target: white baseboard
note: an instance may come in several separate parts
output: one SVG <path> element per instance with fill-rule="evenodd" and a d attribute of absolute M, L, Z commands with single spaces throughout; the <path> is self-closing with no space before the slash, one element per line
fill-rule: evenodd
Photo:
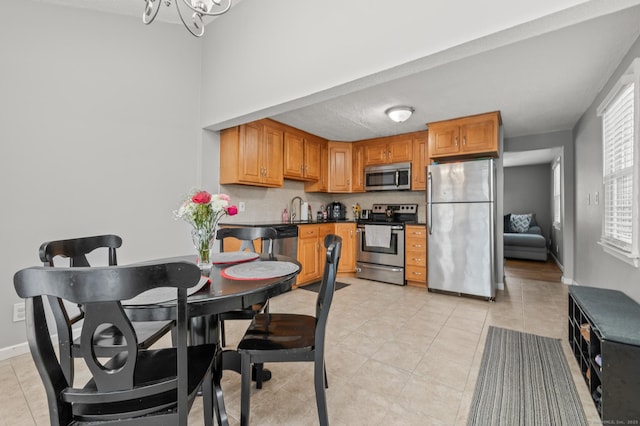
<path fill-rule="evenodd" d="M 0 361 L 4 360 L 20 355 L 24 354 L 29 353 L 29 347 L 26 341 L 17 345 L 1 348 L 0 349 Z"/>

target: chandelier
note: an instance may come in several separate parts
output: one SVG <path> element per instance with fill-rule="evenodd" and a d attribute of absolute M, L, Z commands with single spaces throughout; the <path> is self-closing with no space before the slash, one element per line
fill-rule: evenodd
<path fill-rule="evenodd" d="M 216 16 L 224 14 L 230 9 L 232 0 L 174 0 L 178 14 L 184 26 L 188 29 L 190 33 L 197 37 L 201 37 L 204 33 L 203 16 Z M 144 24 L 151 24 L 155 19 L 162 3 L 169 7 L 173 0 L 145 0 L 146 6 L 142 17 Z M 191 23 L 186 20 L 182 13 L 192 13 L 191 18 Z M 182 12 L 181 8 L 187 7 L 189 11 Z M 181 2 L 185 5 L 180 6 Z"/>

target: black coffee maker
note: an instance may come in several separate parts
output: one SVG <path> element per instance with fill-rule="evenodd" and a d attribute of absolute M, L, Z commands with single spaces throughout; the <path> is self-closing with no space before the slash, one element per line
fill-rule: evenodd
<path fill-rule="evenodd" d="M 346 206 L 343 204 L 335 201 L 328 204 L 327 209 L 328 219 L 333 220 L 346 220 Z"/>

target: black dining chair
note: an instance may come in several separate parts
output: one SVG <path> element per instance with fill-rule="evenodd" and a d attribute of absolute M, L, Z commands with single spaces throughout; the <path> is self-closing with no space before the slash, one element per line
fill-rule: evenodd
<path fill-rule="evenodd" d="M 31 267 L 17 272 L 14 277 L 14 286 L 18 295 L 25 299 L 27 338 L 32 356 L 46 391 L 51 425 L 113 424 L 158 425 L 187 425 L 188 413 L 199 390 L 203 391 L 204 421 L 208 426 L 213 424 L 213 403 L 212 367 L 217 349 L 213 344 L 187 346 L 189 307 L 187 303 L 187 289 L 197 284 L 202 276 L 197 265 L 187 262 L 168 263 L 131 266 L 91 267 Z M 159 287 L 171 287 L 176 289 L 177 305 L 176 346 L 162 349 L 140 349 L 137 344 L 138 338 L 130 320 L 125 313 L 121 301 L 130 299 L 145 291 Z M 90 380 L 82 387 L 76 387 L 67 380 L 56 354 L 49 330 L 49 319 L 45 307 L 53 298 L 81 305 L 84 311 L 79 350 L 91 376 Z M 99 358 L 95 352 L 96 333 L 106 324 L 114 325 L 123 336 L 123 343 L 118 354 L 110 358 Z"/>
<path fill-rule="evenodd" d="M 39 253 L 40 259 L 45 266 L 52 267 L 63 258 L 68 260 L 68 267 L 87 267 L 91 266 L 86 256 L 97 250 L 106 249 L 109 266 L 117 265 L 117 258 L 116 249 L 122 246 L 122 238 L 116 235 L 101 235 L 95 236 L 45 242 L 40 246 Z M 73 313 L 76 309 L 69 309 L 61 299 L 50 302 L 51 309 L 56 321 L 61 363 L 66 378 L 69 383 L 73 383 L 74 371 L 74 359 L 80 356 L 79 346 L 80 338 L 73 339 L 73 326 L 83 319 L 84 315 L 82 306 L 77 307 L 77 313 Z M 142 349 L 148 348 L 173 329 L 174 321 L 154 321 L 152 322 L 135 322 L 134 327 L 138 340 L 138 347 Z M 123 343 L 123 336 L 117 328 L 110 326 L 105 326 L 98 330 L 98 334 L 94 340 L 96 355 L 100 357 L 105 356 L 109 357 L 113 356 L 121 350 Z"/>
<path fill-rule="evenodd" d="M 224 253 L 224 241 L 228 238 L 233 238 L 241 241 L 240 251 L 245 251 L 256 252 L 254 244 L 254 241 L 258 239 L 263 240 L 268 240 L 268 246 L 267 253 L 273 256 L 273 241 L 277 236 L 277 231 L 271 227 L 237 227 L 233 228 L 222 228 L 216 231 L 216 239 L 220 240 L 221 250 Z M 252 319 L 255 314 L 259 312 L 268 312 L 268 301 L 262 303 L 254 304 L 251 308 L 234 310 L 220 315 L 220 335 L 222 347 L 226 346 L 225 320 L 247 320 Z"/>
<path fill-rule="evenodd" d="M 328 385 L 324 359 L 326 324 L 335 289 L 336 276 L 341 252 L 342 239 L 338 236 L 331 234 L 325 237 L 324 244 L 327 249 L 324 273 L 317 299 L 315 316 L 284 313 L 262 313 L 255 316 L 237 347 L 241 358 L 241 425 L 248 425 L 250 414 L 250 398 L 251 364 L 255 364 L 259 370 L 264 362 L 313 362 L 316 400 L 319 419 L 322 426 L 328 425 L 328 415 L 325 390 Z M 259 389 L 261 375 L 258 370 L 256 385 Z"/>

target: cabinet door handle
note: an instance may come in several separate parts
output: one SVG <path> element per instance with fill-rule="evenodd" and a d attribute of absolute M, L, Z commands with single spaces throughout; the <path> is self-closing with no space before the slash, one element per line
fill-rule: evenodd
<path fill-rule="evenodd" d="M 463 139 L 463 145 L 467 146 L 466 145 L 466 136 L 464 136 Z"/>
<path fill-rule="evenodd" d="M 457 148 L 458 144 L 458 138 L 456 135 L 455 140 L 455 145 Z"/>
<path fill-rule="evenodd" d="M 415 262 L 420 262 L 423 260 L 420 258 L 414 258 L 411 260 L 417 261 Z"/>
<path fill-rule="evenodd" d="M 415 271 L 411 273 L 414 275 L 419 275 L 419 276 L 423 274 L 419 272 L 415 272 Z"/>

